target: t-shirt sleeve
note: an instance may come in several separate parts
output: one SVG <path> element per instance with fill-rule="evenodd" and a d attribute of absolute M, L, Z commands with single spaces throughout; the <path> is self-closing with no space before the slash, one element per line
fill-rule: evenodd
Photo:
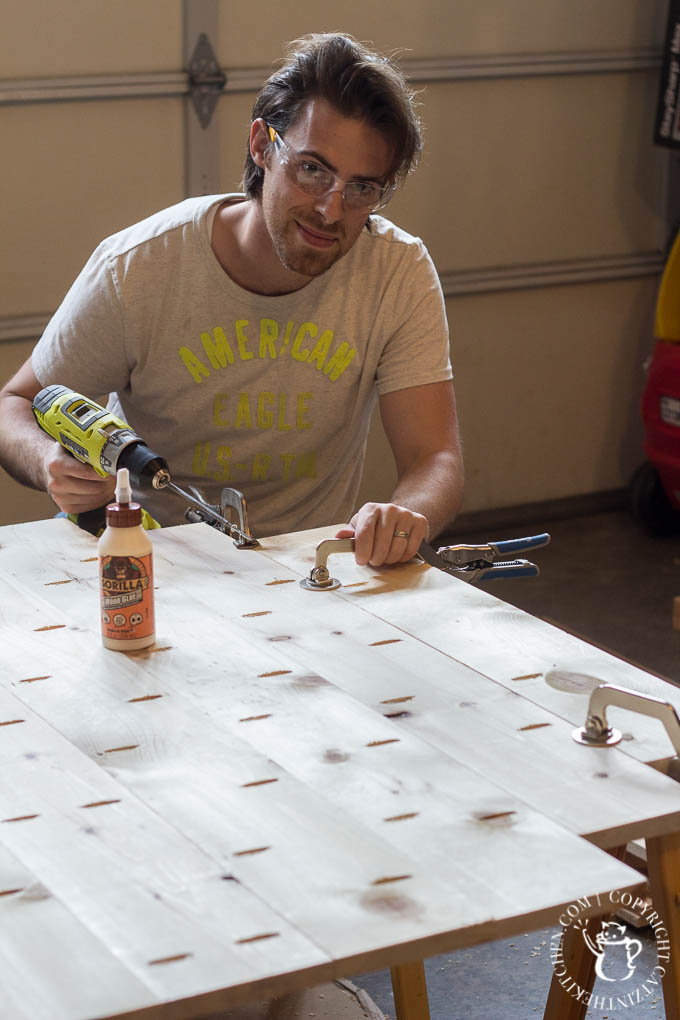
<path fill-rule="evenodd" d="M 392 391 L 453 379 L 449 350 L 449 334 L 443 293 L 436 269 L 424 245 L 419 242 L 409 246 L 398 272 L 394 274 L 386 295 L 388 311 L 386 318 L 388 333 L 377 368 L 376 385 L 379 396 Z"/>
<path fill-rule="evenodd" d="M 123 390 L 128 384 L 131 370 L 125 348 L 125 331 L 122 308 L 112 268 L 103 244 L 92 255 L 68 292 L 60 306 L 48 324 L 32 355 L 33 370 L 43 386 L 58 383 L 91 396 Z"/>

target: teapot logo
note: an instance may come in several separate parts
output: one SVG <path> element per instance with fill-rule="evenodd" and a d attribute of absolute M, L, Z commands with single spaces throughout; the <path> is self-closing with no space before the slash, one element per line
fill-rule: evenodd
<path fill-rule="evenodd" d="M 552 934 L 550 953 L 555 978 L 566 993 L 583 1005 L 610 1011 L 642 1003 L 661 993 L 661 984 L 671 957 L 668 928 L 651 902 L 626 890 L 614 890 L 605 895 L 586 896 L 568 905 L 559 916 L 559 928 Z M 570 972 L 574 940 L 580 943 L 581 937 L 595 958 L 595 974 L 599 981 L 594 987 L 582 986 Z M 649 952 L 643 953 L 643 942 L 629 933 L 627 926 L 614 917 L 621 907 L 638 915 L 653 931 L 656 951 L 656 963 L 650 967 L 651 961 Z M 590 918 L 605 915 L 599 925 Z"/>
<path fill-rule="evenodd" d="M 604 921 L 600 930 L 594 941 L 587 928 L 582 928 L 582 933 L 585 943 L 596 958 L 596 975 L 604 981 L 625 981 L 630 979 L 635 972 L 634 962 L 642 951 L 642 943 L 637 939 L 631 938 L 627 933 L 626 926 L 614 921 Z M 623 977 L 618 974 L 610 977 L 605 971 L 605 962 L 610 963 L 613 955 L 612 950 L 618 951 L 615 955 L 625 954 L 625 964 L 627 971 Z"/>

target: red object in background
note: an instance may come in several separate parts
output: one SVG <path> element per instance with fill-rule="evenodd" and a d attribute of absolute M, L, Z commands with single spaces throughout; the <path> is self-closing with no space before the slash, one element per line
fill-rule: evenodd
<path fill-rule="evenodd" d="M 642 416 L 645 429 L 644 448 L 649 461 L 658 473 L 662 485 L 668 499 L 674 509 L 680 512 L 680 343 L 658 340 L 655 345 L 642 400 Z"/>
<path fill-rule="evenodd" d="M 654 334 L 656 341 L 648 371 L 648 375 L 642 399 L 642 416 L 645 430 L 644 447 L 648 459 L 635 473 L 630 484 L 630 499 L 633 516 L 652 534 L 662 536 L 680 534 L 680 230 L 670 250 L 660 284 L 655 311 Z"/>
<path fill-rule="evenodd" d="M 635 472 L 630 487 L 631 509 L 634 517 L 652 534 L 662 536 L 680 534 L 680 232 L 678 232 L 669 253 L 660 284 L 655 311 L 654 334 L 656 341 L 649 367 L 641 408 L 645 431 L 644 448 L 648 460 Z"/>

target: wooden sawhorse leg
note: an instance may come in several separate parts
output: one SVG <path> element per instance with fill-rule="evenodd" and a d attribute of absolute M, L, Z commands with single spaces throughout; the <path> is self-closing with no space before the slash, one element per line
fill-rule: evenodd
<path fill-rule="evenodd" d="M 582 932 L 584 926 L 589 931 L 593 940 L 606 916 L 597 915 L 586 920 L 580 931 L 572 926 L 564 930 L 560 942 L 559 968 L 555 967 L 544 1013 L 544 1020 L 585 1020 L 588 1007 L 589 994 L 592 990 L 595 980 L 596 958 L 586 945 Z M 626 845 L 609 850 L 610 855 L 622 861 L 626 851 Z M 560 975 L 568 979 L 565 987 L 560 982 Z"/>
<path fill-rule="evenodd" d="M 595 970 L 596 960 L 593 954 L 587 947 L 582 934 L 583 927 L 579 930 L 569 927 L 563 931 L 560 943 L 559 967 L 554 970 L 544 1014 L 544 1020 L 585 1020 L 588 1008 L 587 993 L 592 991 L 595 979 Z M 587 919 L 585 924 L 593 939 L 599 930 L 603 919 L 600 915 Z M 560 975 L 568 979 L 566 987 L 560 984 Z M 579 995 L 576 985 L 583 991 L 583 995 Z"/>
<path fill-rule="evenodd" d="M 664 970 L 655 972 L 661 974 L 666 1020 L 680 1020 L 680 832 L 646 840 L 649 883 L 654 914 L 648 916 L 655 935 L 659 960 L 657 965 Z M 581 933 L 571 927 L 563 933 L 561 945 L 563 968 L 584 993 L 592 991 L 595 974 L 595 958 L 587 948 Z M 578 1001 L 573 986 L 570 994 L 560 985 L 558 975 L 554 973 L 544 1015 L 544 1020 L 584 1020 L 588 1007 L 583 997 Z M 626 847 L 610 851 L 612 855 L 622 859 Z M 594 918 L 588 922 L 597 932 L 602 918 Z"/>
<path fill-rule="evenodd" d="M 651 921 L 655 934 L 659 959 L 659 966 L 664 968 L 662 979 L 666 1020 L 680 1020 L 680 832 L 646 840 L 648 875 L 653 908 L 658 916 Z"/>
<path fill-rule="evenodd" d="M 424 965 L 422 960 L 400 965 L 391 968 L 391 975 L 395 1004 L 397 1020 L 430 1020 L 430 1015 Z"/>

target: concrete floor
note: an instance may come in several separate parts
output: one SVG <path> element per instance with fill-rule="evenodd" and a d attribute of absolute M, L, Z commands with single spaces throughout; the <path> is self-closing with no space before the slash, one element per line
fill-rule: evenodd
<path fill-rule="evenodd" d="M 555 521 L 529 521 L 523 526 L 457 536 L 449 541 L 483 542 L 550 531 L 551 545 L 526 556 L 538 564 L 542 572 L 538 579 L 495 582 L 487 587 L 494 595 L 668 679 L 680 686 L 680 631 L 672 630 L 672 599 L 680 593 L 680 539 L 654 539 L 642 531 L 624 510 Z M 433 958 L 426 963 L 431 1020 L 523 1020 L 542 1016 L 551 976 L 550 939 L 554 929 L 543 930 Z M 625 1013 L 626 1020 L 663 1020 L 665 1014 L 661 994 L 649 996 L 640 1006 L 588 1009 L 588 1020 L 614 1020 Z M 395 1017 L 389 972 L 383 971 L 353 978 L 372 998 L 390 1020 Z M 651 961 L 645 974 L 656 964 L 654 943 L 649 929 L 633 933 L 643 944 L 638 973 L 642 973 L 642 960 Z M 608 996 L 611 987 L 598 979 L 594 992 Z"/>

